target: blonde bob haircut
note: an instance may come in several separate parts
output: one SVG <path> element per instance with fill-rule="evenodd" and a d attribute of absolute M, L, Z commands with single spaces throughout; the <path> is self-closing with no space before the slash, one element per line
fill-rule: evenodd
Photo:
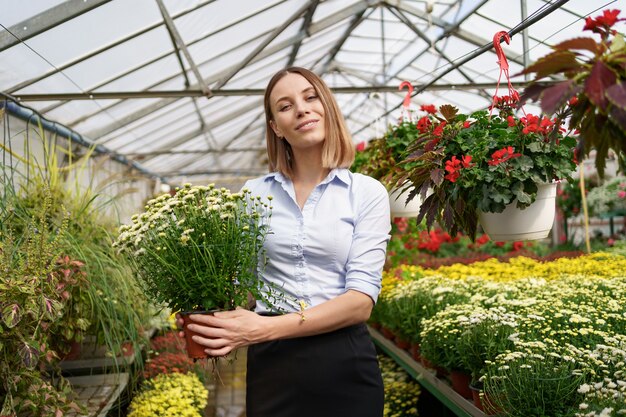
<path fill-rule="evenodd" d="M 329 169 L 338 168 L 348 168 L 352 165 L 355 154 L 355 148 L 350 134 L 347 129 L 343 116 L 331 91 L 324 81 L 310 70 L 299 67 L 289 67 L 278 72 L 271 78 L 265 91 L 264 102 L 266 121 L 266 138 L 270 172 L 277 171 L 292 179 L 293 171 L 293 156 L 290 144 L 284 139 L 276 135 L 270 123 L 274 118 L 271 107 L 270 98 L 271 92 L 278 81 L 288 74 L 293 73 L 303 76 L 314 88 L 320 100 L 325 112 L 324 124 L 326 135 L 323 146 L 322 155 L 322 166 Z"/>

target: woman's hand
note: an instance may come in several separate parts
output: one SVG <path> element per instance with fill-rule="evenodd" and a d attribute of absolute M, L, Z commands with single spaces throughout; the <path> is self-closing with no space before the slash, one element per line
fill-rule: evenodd
<path fill-rule="evenodd" d="M 238 307 L 236 310 L 230 311 L 217 312 L 212 315 L 204 314 L 193 314 L 189 316 L 193 323 L 187 326 L 188 329 L 200 334 L 192 337 L 194 341 L 206 347 L 205 352 L 213 357 L 225 356 L 237 348 L 267 340 L 267 336 L 268 320 L 272 318 L 260 316 L 253 312 Z M 179 323 L 183 323 L 181 319 Z"/>

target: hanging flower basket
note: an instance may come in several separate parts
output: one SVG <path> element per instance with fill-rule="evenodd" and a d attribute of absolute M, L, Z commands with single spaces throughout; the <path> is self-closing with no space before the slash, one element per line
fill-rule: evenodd
<path fill-rule="evenodd" d="M 539 183 L 536 200 L 527 207 L 523 209 L 518 209 L 516 200 L 506 206 L 503 212 L 499 213 L 488 213 L 479 211 L 479 221 L 484 230 L 491 239 L 495 241 L 510 241 L 533 240 L 541 239 L 547 237 L 553 225 L 555 216 L 556 183 L 540 184 Z"/>
<path fill-rule="evenodd" d="M 419 195 L 416 196 L 407 203 L 407 199 L 413 187 L 403 190 L 403 187 L 402 187 L 392 189 L 389 193 L 391 218 L 402 217 L 416 217 L 419 213 L 421 202 Z"/>

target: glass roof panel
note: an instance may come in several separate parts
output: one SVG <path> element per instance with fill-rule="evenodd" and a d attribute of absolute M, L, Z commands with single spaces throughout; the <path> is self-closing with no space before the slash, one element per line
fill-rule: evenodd
<path fill-rule="evenodd" d="M 461 24 L 460 29 L 431 45 L 449 27 L 481 4 L 483 0 L 404 0 L 400 2 L 372 3 L 355 0 L 326 0 L 318 3 L 307 33 L 301 32 L 310 3 L 303 0 L 245 0 L 237 1 L 164 0 L 169 14 L 186 13 L 174 21 L 203 77 L 212 88 L 263 89 L 273 73 L 288 64 L 292 52 L 298 47 L 295 64 L 319 71 L 331 88 L 383 84 L 394 87 L 404 80 L 420 85 L 435 81 L 436 85 L 459 85 L 456 90 L 429 89 L 412 98 L 412 105 L 452 103 L 466 112 L 486 107 L 495 88 L 480 92 L 468 84 L 496 82 L 499 72 L 494 52 L 489 51 L 461 65 L 464 75 L 450 66 L 484 45 L 489 45 L 494 32 L 515 27 L 521 20 L 520 2 L 487 1 Z M 39 77 L 46 77 L 22 89 L 19 94 L 91 91 L 105 92 L 185 90 L 185 74 L 196 90 L 197 80 L 184 56 L 186 72 L 182 72 L 156 1 L 150 0 L 109 2 L 26 41 L 34 50 L 21 43 L 0 53 L 0 91 L 11 91 L 11 87 Z M 48 118 L 65 124 L 122 152 L 203 149 L 210 146 L 253 147 L 264 145 L 263 97 L 242 92 L 242 96 L 201 98 L 168 99 L 162 98 L 56 101 L 51 98 L 25 103 L 46 113 Z M 392 92 L 337 94 L 337 100 L 357 141 L 381 133 L 388 123 L 396 122 L 404 93 Z M 582 17 L 605 5 L 585 0 L 572 0 L 528 29 L 531 61 L 545 54 L 553 43 L 582 34 Z M 142 159 L 150 168 L 165 171 L 176 169 L 208 170 L 220 165 L 237 170 L 259 166 L 260 157 L 255 153 L 228 153 L 164 155 Z M 14 7 L 15 2 L 0 0 L 8 4 L 0 18 L 0 23 L 8 27 L 61 3 L 57 0 L 39 0 Z M 522 70 L 522 35 L 517 33 L 505 47 L 512 75 Z M 159 27 L 78 63 L 83 56 L 153 25 Z M 551 5 L 545 0 L 527 0 L 529 15 Z M 361 11 L 364 20 L 343 40 L 350 25 Z M 626 10 L 626 0 L 618 0 L 607 7 Z M 69 63 L 74 63 L 57 75 L 50 72 Z M 268 41 L 254 58 L 250 53 Z M 428 39 L 421 39 L 415 31 L 422 31 Z M 402 23 L 407 18 L 415 30 Z M 280 33 L 275 29 L 286 26 Z"/>

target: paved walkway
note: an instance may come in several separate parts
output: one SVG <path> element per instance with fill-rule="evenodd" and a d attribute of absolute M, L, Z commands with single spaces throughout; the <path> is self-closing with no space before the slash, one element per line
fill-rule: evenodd
<path fill-rule="evenodd" d="M 240 349 L 236 355 L 236 360 L 229 361 L 221 359 L 218 363 L 219 378 L 215 378 L 214 385 L 211 390 L 208 409 L 212 411 L 206 417 L 245 417 L 245 391 L 246 361 L 246 349 Z"/>

